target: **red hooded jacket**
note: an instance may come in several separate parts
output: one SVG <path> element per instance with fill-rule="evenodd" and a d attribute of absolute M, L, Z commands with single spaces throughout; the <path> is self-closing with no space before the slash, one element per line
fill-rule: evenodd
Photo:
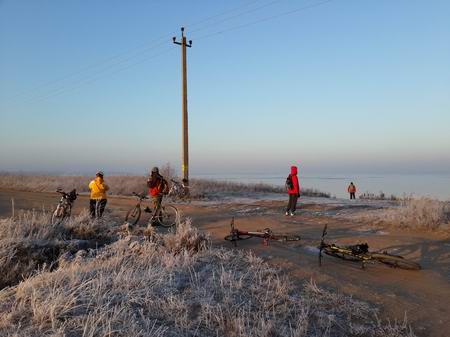
<path fill-rule="evenodd" d="M 288 189 L 288 194 L 300 195 L 300 189 L 297 174 L 298 173 L 297 168 L 296 166 L 291 166 L 291 171 L 290 175 L 292 179 L 293 187 L 292 189 Z"/>

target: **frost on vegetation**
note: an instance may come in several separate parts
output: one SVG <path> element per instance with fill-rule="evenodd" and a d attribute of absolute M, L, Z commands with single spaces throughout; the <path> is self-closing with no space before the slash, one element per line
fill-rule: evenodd
<path fill-rule="evenodd" d="M 16 174 L 0 173 L 0 188 L 39 192 L 54 192 L 58 188 L 68 191 L 74 188 L 81 193 L 89 193 L 88 184 L 92 177 L 88 176 L 56 176 L 34 175 L 20 175 Z M 285 188 L 282 186 L 278 186 L 262 183 L 248 184 L 231 181 L 222 181 L 210 179 L 192 179 L 190 182 L 190 195 L 192 199 L 217 198 L 224 194 L 229 195 L 236 195 L 262 193 L 285 193 Z M 115 195 L 124 195 L 131 196 L 132 192 L 141 193 L 146 192 L 146 177 L 142 176 L 106 176 L 105 179 L 110 188 L 109 193 Z M 330 194 L 314 189 L 306 188 L 302 190 L 302 195 L 306 196 L 330 198 Z M 175 176 L 174 168 L 167 164 L 160 168 L 163 175 L 170 184 L 171 178 L 182 180 Z M 280 183 L 284 183 L 284 179 L 280 179 Z"/>
<path fill-rule="evenodd" d="M 422 198 L 418 199 L 408 199 L 401 201 L 399 206 L 392 208 L 374 211 L 368 213 L 362 216 L 364 220 L 371 221 L 382 224 L 391 225 L 397 227 L 410 229 L 429 230 L 435 230 L 450 231 L 450 203 L 442 201 L 426 198 Z"/>
<path fill-rule="evenodd" d="M 0 292 L 0 336 L 7 336 L 160 336 L 372 336 L 376 337 L 397 336 L 414 336 L 407 324 L 383 324 L 376 318 L 376 310 L 367 304 L 344 295 L 320 288 L 313 281 L 296 283 L 280 271 L 272 267 L 250 252 L 211 248 L 207 237 L 192 226 L 189 221 L 181 224 L 175 232 L 164 235 L 154 234 L 152 240 L 134 237 L 119 240 L 98 250 L 94 254 L 68 259 L 52 272 L 47 270 L 39 272 L 12 288 L 6 288 Z"/>
<path fill-rule="evenodd" d="M 0 275 L 0 289 L 4 287 L 14 285 L 32 274 L 38 269 L 53 270 L 57 266 L 60 255 L 74 254 L 81 250 L 85 251 L 94 250 L 98 247 L 114 240 L 114 234 L 111 228 L 112 222 L 107 219 L 100 221 L 92 221 L 86 211 L 58 225 L 52 225 L 50 220 L 51 214 L 33 211 L 20 213 L 17 217 L 4 219 L 0 219 Z"/>

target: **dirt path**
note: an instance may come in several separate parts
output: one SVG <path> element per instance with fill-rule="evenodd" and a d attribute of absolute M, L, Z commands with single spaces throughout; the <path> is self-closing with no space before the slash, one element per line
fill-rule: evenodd
<path fill-rule="evenodd" d="M 330 202 L 321 202 L 316 199 L 303 199 L 300 209 L 295 218 L 282 216 L 283 203 L 279 201 L 261 201 L 245 204 L 198 203 L 177 205 L 183 214 L 193 219 L 194 225 L 211 233 L 214 244 L 230 247 L 229 243 L 223 241 L 223 237 L 228 233 L 230 220 L 234 215 L 237 228 L 244 230 L 254 230 L 269 227 L 275 231 L 296 233 L 305 238 L 298 243 L 285 244 L 271 243 L 267 248 L 257 239 L 240 242 L 238 249 L 250 249 L 270 262 L 281 266 L 290 272 L 294 278 L 303 279 L 313 278 L 320 285 L 333 288 L 377 305 L 381 308 L 380 316 L 402 320 L 406 316 L 419 336 L 447 337 L 450 330 L 450 311 L 448 307 L 450 300 L 450 239 L 431 233 L 407 232 L 384 228 L 367 230 L 365 225 L 336 217 L 337 214 L 367 207 L 378 207 L 378 205 L 356 204 L 352 206 L 344 206 Z M 382 266 L 369 266 L 364 270 L 357 264 L 328 257 L 324 258 L 323 266 L 319 267 L 316 247 L 320 238 L 324 223 L 328 224 L 329 241 L 345 244 L 361 242 L 368 242 L 371 250 L 386 249 L 422 263 L 423 271 L 407 271 L 392 269 Z M 11 198 L 14 197 L 16 210 L 22 209 L 49 210 L 58 202 L 58 195 L 51 193 L 39 193 L 8 191 L 0 191 L 0 217 L 11 216 Z M 135 202 L 131 198 L 109 198 L 108 207 L 115 216 L 122 217 L 127 209 Z M 87 206 L 87 196 L 81 196 L 76 202 L 74 212 L 78 212 Z"/>

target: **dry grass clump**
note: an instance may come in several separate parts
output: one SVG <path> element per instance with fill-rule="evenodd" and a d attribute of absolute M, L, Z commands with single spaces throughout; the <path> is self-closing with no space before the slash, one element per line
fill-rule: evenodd
<path fill-rule="evenodd" d="M 444 202 L 427 198 L 422 198 L 418 199 L 412 199 L 403 201 L 400 207 L 395 209 L 390 210 L 385 213 L 385 221 L 397 226 L 402 227 L 422 229 L 433 230 L 437 230 L 439 229 L 446 230 L 450 229 L 450 205 L 448 202 Z"/>
<path fill-rule="evenodd" d="M 450 231 L 450 203 L 427 198 L 421 198 L 419 199 L 405 199 L 400 202 L 400 205 L 393 208 L 378 210 L 362 215 L 363 220 L 369 221 L 385 225 L 390 225 L 401 228 L 425 230 L 435 230 Z"/>
<path fill-rule="evenodd" d="M 111 222 L 98 221 L 92 222 L 86 211 L 58 225 L 51 225 L 50 214 L 32 211 L 20 213 L 16 218 L 0 219 L 0 276 L 0 288 L 16 284 L 39 269 L 52 269 L 57 265 L 57 261 L 60 255 L 66 252 L 74 253 L 79 250 L 94 249 L 113 240 L 113 232 L 109 226 Z"/>
<path fill-rule="evenodd" d="M 53 272 L 42 271 L 14 287 L 0 291 L 0 336 L 84 336 L 243 336 L 336 336 L 413 337 L 413 333 L 406 324 L 385 325 L 376 319 L 376 310 L 365 303 L 318 287 L 312 282 L 295 284 L 281 273 L 250 252 L 208 248 L 206 244 L 194 254 L 191 242 L 198 242 L 200 234 L 187 223 L 162 241 L 153 242 L 146 240 L 120 240 L 99 250 L 93 257 L 78 256 L 68 260 Z"/>
<path fill-rule="evenodd" d="M 176 232 L 172 232 L 167 234 L 162 237 L 164 245 L 168 251 L 174 254 L 178 254 L 182 252 L 186 252 L 191 254 L 196 253 L 209 247 L 209 237 L 205 233 L 200 231 L 195 227 L 191 226 L 191 220 L 187 218 L 187 220 L 178 224 L 176 228 Z"/>

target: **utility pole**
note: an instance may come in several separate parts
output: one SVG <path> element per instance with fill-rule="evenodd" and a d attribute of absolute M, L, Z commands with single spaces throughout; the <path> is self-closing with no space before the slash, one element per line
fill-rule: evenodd
<path fill-rule="evenodd" d="M 184 27 L 181 27 L 181 42 L 177 42 L 175 37 L 173 37 L 173 43 L 181 46 L 182 54 L 181 52 L 182 75 L 182 140 L 182 147 L 183 151 L 182 156 L 182 173 L 185 187 L 189 185 L 189 164 L 188 141 L 188 113 L 187 90 L 187 78 L 186 55 L 186 47 L 192 48 L 192 40 L 189 40 L 189 44 L 186 43 L 186 38 L 184 34 Z M 185 190 L 189 191 L 188 189 Z"/>

